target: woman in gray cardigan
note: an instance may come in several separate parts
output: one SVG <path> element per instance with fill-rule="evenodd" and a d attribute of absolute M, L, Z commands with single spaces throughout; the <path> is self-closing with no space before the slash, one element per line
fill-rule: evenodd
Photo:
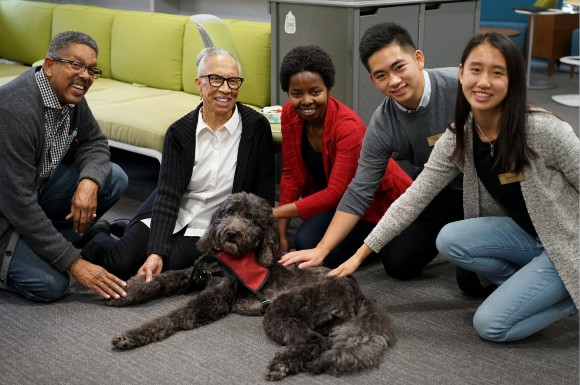
<path fill-rule="evenodd" d="M 363 260 L 374 250 L 379 250 L 410 223 L 442 188 L 460 172 L 464 172 L 464 202 L 465 220 L 448 224 L 441 231 L 437 239 L 437 247 L 443 257 L 464 268 L 478 273 L 498 286 L 478 309 L 473 319 L 476 332 L 484 339 L 499 342 L 517 340 L 526 337 L 563 318 L 576 314 L 580 301 L 579 284 L 579 177 L 580 141 L 569 125 L 547 111 L 527 104 L 523 59 L 511 39 L 499 34 L 491 33 L 477 36 L 468 43 L 461 60 L 455 122 L 438 141 L 424 170 L 407 191 L 390 208 L 359 250 L 346 262 L 329 274 L 348 275 L 355 271 Z"/>

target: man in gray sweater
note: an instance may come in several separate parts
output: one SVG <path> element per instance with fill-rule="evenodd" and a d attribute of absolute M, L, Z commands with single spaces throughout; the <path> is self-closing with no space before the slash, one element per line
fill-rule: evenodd
<path fill-rule="evenodd" d="M 416 48 L 408 32 L 397 24 L 386 23 L 373 26 L 365 32 L 359 47 L 361 61 L 369 72 L 371 82 L 387 97 L 373 114 L 364 139 L 356 174 L 344 195 L 325 235 L 316 248 L 289 253 L 283 257 L 282 262 L 287 265 L 299 262 L 300 269 L 322 264 L 326 255 L 338 245 L 354 227 L 369 206 L 390 158 L 394 158 L 412 179 L 416 178 L 427 161 L 434 144 L 453 119 L 458 82 L 458 68 L 447 68 L 424 70 L 424 54 Z M 463 219 L 461 179 L 449 184 L 422 213 L 417 220 L 395 239 L 387 244 L 379 253 L 387 274 L 398 279 L 409 279 L 415 277 L 437 254 L 435 240 L 441 228 L 447 223 Z M 476 276 L 466 273 L 466 280 L 477 280 Z M 475 281 L 475 291 L 468 294 L 478 295 L 479 284 Z M 464 291 L 470 291 L 470 283 L 463 286 Z"/>
<path fill-rule="evenodd" d="M 126 189 L 128 181 L 126 174 L 116 165 L 111 164 L 108 144 L 89 108 L 84 96 L 93 82 L 102 72 L 96 68 L 98 47 L 91 37 L 79 32 L 63 32 L 52 40 L 42 67 L 34 67 L 0 88 L 0 163 L 2 167 L 0 174 L 0 281 L 0 289 L 12 291 L 32 301 L 49 302 L 62 298 L 72 276 L 76 281 L 105 298 L 124 296 L 124 282 L 102 268 L 81 259 L 78 247 L 82 246 L 82 237 L 94 221 L 116 203 Z"/>

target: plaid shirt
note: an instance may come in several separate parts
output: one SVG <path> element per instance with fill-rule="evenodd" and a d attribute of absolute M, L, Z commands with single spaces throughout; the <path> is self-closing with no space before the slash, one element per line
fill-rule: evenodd
<path fill-rule="evenodd" d="M 42 162 L 40 177 L 37 187 L 37 192 L 49 178 L 57 167 L 68 150 L 72 142 L 76 135 L 76 132 L 69 133 L 70 123 L 70 114 L 71 110 L 74 105 L 69 104 L 62 106 L 53 91 L 43 70 L 36 72 L 35 77 L 40 90 L 45 108 L 45 150 Z"/>

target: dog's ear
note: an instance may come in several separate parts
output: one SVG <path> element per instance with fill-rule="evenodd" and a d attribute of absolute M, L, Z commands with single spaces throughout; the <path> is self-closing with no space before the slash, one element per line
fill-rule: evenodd
<path fill-rule="evenodd" d="M 216 246 L 217 232 L 217 227 L 216 222 L 222 217 L 225 210 L 225 200 L 218 208 L 218 209 L 213 212 L 208 229 L 204 233 L 197 242 L 196 247 L 201 253 L 206 253 L 212 249 Z"/>

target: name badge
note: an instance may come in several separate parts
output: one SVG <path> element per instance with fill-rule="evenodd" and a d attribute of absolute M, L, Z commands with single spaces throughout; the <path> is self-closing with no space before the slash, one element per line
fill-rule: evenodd
<path fill-rule="evenodd" d="M 500 174 L 498 175 L 501 185 L 509 184 L 519 182 L 521 182 L 525 180 L 523 172 L 519 172 L 521 173 L 508 173 Z"/>
<path fill-rule="evenodd" d="M 427 137 L 427 140 L 430 147 L 434 146 L 435 144 L 443 134 L 442 132 L 441 134 L 439 134 Z"/>

